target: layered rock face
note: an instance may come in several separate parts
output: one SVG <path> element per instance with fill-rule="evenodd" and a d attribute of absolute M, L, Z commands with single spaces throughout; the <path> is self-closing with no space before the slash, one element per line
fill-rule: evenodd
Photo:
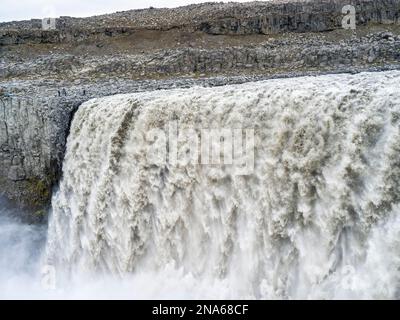
<path fill-rule="evenodd" d="M 67 99 L 62 99 L 39 97 L 34 98 L 24 97 L 1 97 L 0 102 L 0 182 L 2 192 L 7 196 L 17 200 L 23 205 L 38 210 L 50 200 L 52 186 L 60 175 L 66 137 L 73 112 L 79 104 Z"/>
<path fill-rule="evenodd" d="M 48 205 L 52 190 L 62 173 L 61 169 L 70 122 L 79 105 L 88 99 L 114 94 L 180 87 L 221 85 L 283 76 L 288 77 L 310 74 L 369 71 L 396 69 L 400 67 L 400 0 L 362 1 L 337 0 L 333 1 L 277 1 L 258 3 L 201 4 L 172 9 L 155 9 L 135 10 L 87 18 L 60 17 L 56 30 L 42 31 L 40 20 L 0 23 L 0 192 L 21 205 L 39 211 Z M 342 6 L 353 3 L 357 14 L 357 27 L 355 31 L 341 29 Z"/>
<path fill-rule="evenodd" d="M 296 32 L 320 32 L 333 30 L 341 27 L 343 17 L 340 10 L 346 5 L 353 5 L 358 13 L 357 16 L 357 21 L 359 25 L 370 23 L 394 23 L 399 21 L 400 4 L 398 0 L 382 1 L 374 1 L 370 0 L 364 1 L 334 0 L 321 0 L 319 1 L 306 1 L 275 3 L 264 4 L 258 8 L 244 5 L 242 10 L 234 10 L 232 15 L 228 17 L 219 16 L 211 22 L 203 22 L 200 26 L 201 29 L 212 34 L 225 34 L 229 33 L 240 34 L 250 34 L 254 33 L 271 34 L 291 31 Z"/>
<path fill-rule="evenodd" d="M 36 79 L 49 78 L 79 80 L 109 79 L 111 77 L 121 77 L 138 80 L 148 77 L 153 78 L 179 76 L 220 75 L 218 74 L 234 75 L 241 73 L 268 74 L 282 72 L 313 70 L 327 71 L 396 63 L 400 60 L 400 36 L 389 32 L 383 32 L 358 38 L 345 38 L 340 41 L 326 39 L 316 35 L 314 39 L 288 36 L 283 39 L 270 39 L 263 43 L 255 45 L 203 49 L 194 47 L 162 50 L 151 53 L 137 53 L 106 55 L 101 57 L 95 56 L 78 56 L 71 54 L 57 54 L 40 57 L 34 60 L 29 59 L 24 61 L 9 61 L 0 65 L 0 73 L 6 78 L 22 78 Z"/>
<path fill-rule="evenodd" d="M 49 32 L 41 31 L 41 20 L 35 19 L 29 21 L 5 23 L 0 24 L 0 44 L 45 43 L 54 43 L 74 41 L 83 41 L 93 38 L 113 37 L 123 34 L 130 34 L 142 29 L 153 30 L 161 30 L 178 29 L 192 31 L 198 30 L 215 35 L 238 34 L 273 34 L 285 32 L 322 32 L 342 28 L 342 8 L 346 5 L 354 5 L 357 15 L 357 21 L 359 25 L 370 23 L 399 23 L 400 9 L 400 2 L 396 0 L 347 0 L 281 1 L 267 2 L 215 4 L 210 3 L 171 9 L 155 9 L 135 10 L 87 18 L 81 18 L 61 17 L 57 22 L 57 30 Z"/>

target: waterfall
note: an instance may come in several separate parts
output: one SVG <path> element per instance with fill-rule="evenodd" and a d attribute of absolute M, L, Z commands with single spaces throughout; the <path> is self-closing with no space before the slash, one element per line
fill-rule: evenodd
<path fill-rule="evenodd" d="M 171 293 L 189 291 L 191 297 L 279 299 L 316 298 L 399 298 L 400 230 L 400 71 L 279 79 L 220 87 L 165 90 L 107 97 L 88 101 L 79 108 L 72 123 L 63 168 L 63 178 L 53 199 L 44 263 L 53 266 L 58 273 L 71 278 L 81 275 L 112 275 L 117 277 L 134 276 L 139 286 L 138 291 L 151 287 L 156 291 L 167 285 Z M 227 134 L 210 145 L 219 157 L 225 147 L 218 148 L 215 144 L 228 145 L 238 131 L 244 146 L 238 158 L 255 160 L 247 172 L 237 174 L 235 160 L 203 163 L 199 152 L 189 161 L 179 161 L 199 146 L 192 141 L 203 142 L 202 131 L 223 130 Z M 174 126 L 178 134 L 178 140 L 170 140 Z"/>

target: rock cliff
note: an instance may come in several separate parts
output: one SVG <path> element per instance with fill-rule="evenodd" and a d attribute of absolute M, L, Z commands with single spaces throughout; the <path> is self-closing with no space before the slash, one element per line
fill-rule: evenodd
<path fill-rule="evenodd" d="M 28 21 L 4 23 L 0 24 L 0 44 L 45 43 L 54 43 L 76 41 L 86 41 L 91 38 L 113 37 L 123 34 L 130 34 L 142 29 L 163 31 L 174 29 L 184 30 L 192 32 L 199 30 L 210 34 L 219 35 L 234 34 L 238 35 L 259 34 L 274 34 L 286 32 L 321 32 L 334 30 L 342 27 L 342 9 L 346 4 L 355 6 L 358 25 L 365 25 L 369 23 L 395 23 L 399 21 L 400 4 L 399 0 L 303 0 L 276 0 L 267 2 L 233 3 L 208 3 L 170 9 L 162 9 L 152 8 L 140 10 L 134 10 L 86 18 L 60 17 L 57 22 L 57 30 L 51 31 L 41 31 L 41 20 L 35 19 Z"/>

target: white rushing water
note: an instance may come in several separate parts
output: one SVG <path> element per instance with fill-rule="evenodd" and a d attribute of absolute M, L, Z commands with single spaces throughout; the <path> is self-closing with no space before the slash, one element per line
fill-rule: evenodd
<path fill-rule="evenodd" d="M 216 88 L 197 88 L 115 96 L 92 100 L 82 105 L 74 119 L 69 137 L 60 191 L 54 196 L 47 251 L 47 263 L 55 267 L 58 274 L 78 277 L 96 274 L 132 275 L 137 285 L 135 296 L 159 294 L 167 287 L 169 296 L 201 298 L 396 298 L 399 284 L 400 249 L 400 72 L 353 75 L 334 75 L 268 81 Z M 199 165 L 191 163 L 178 166 L 165 162 L 155 164 L 149 160 L 149 150 L 156 142 L 146 134 L 156 128 L 164 130 L 167 137 L 170 121 L 176 121 L 178 129 L 229 128 L 254 129 L 254 171 L 246 175 L 235 175 L 231 165 Z M 185 152 L 191 142 L 182 137 L 177 149 Z"/>
<path fill-rule="evenodd" d="M 80 107 L 72 123 L 59 190 L 54 196 L 43 265 L 55 269 L 56 290 L 52 293 L 62 296 L 111 298 L 229 298 L 284 299 L 399 298 L 400 254 L 400 72 L 390 72 L 280 79 L 215 88 L 194 88 L 112 96 L 87 102 Z M 152 161 L 153 150 L 165 146 L 151 134 L 157 128 L 169 138 L 171 122 L 176 123 L 180 134 L 185 129 L 194 129 L 196 133 L 205 128 L 254 130 L 254 169 L 239 176 L 231 163 L 210 165 L 190 163 L 176 165 L 170 161 Z M 194 142 L 182 134 L 177 145 L 179 155 L 186 154 Z M 168 152 L 174 147 L 169 140 Z"/>

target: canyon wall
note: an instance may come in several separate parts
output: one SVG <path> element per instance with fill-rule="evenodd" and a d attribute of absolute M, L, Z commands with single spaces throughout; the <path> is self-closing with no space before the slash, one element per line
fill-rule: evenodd
<path fill-rule="evenodd" d="M 274 34 L 286 32 L 322 32 L 334 30 L 342 27 L 342 8 L 346 5 L 352 5 L 356 8 L 357 25 L 363 25 L 368 23 L 387 24 L 399 23 L 400 15 L 400 0 L 333 0 L 295 1 L 274 1 L 270 2 L 214 4 L 209 3 L 171 9 L 160 9 L 152 8 L 141 10 L 135 10 L 87 18 L 60 17 L 57 21 L 57 30 L 45 31 L 41 30 L 41 20 L 35 19 L 29 21 L 4 23 L 0 25 L 0 44 L 45 43 L 54 43 L 76 41 L 86 41 L 94 38 L 98 39 L 137 32 L 144 29 L 149 30 L 161 30 L 178 29 L 191 31 L 200 30 L 213 35 L 230 34 L 246 35 L 251 34 Z"/>
<path fill-rule="evenodd" d="M 35 209 L 40 213 L 40 209 L 44 204 L 49 202 L 53 185 L 58 180 L 61 170 L 65 144 L 69 126 L 73 112 L 78 107 L 79 103 L 72 100 L 52 98 L 2 97 L 0 101 L 0 183 L 2 192 L 10 198 L 17 199 L 23 205 Z"/>

